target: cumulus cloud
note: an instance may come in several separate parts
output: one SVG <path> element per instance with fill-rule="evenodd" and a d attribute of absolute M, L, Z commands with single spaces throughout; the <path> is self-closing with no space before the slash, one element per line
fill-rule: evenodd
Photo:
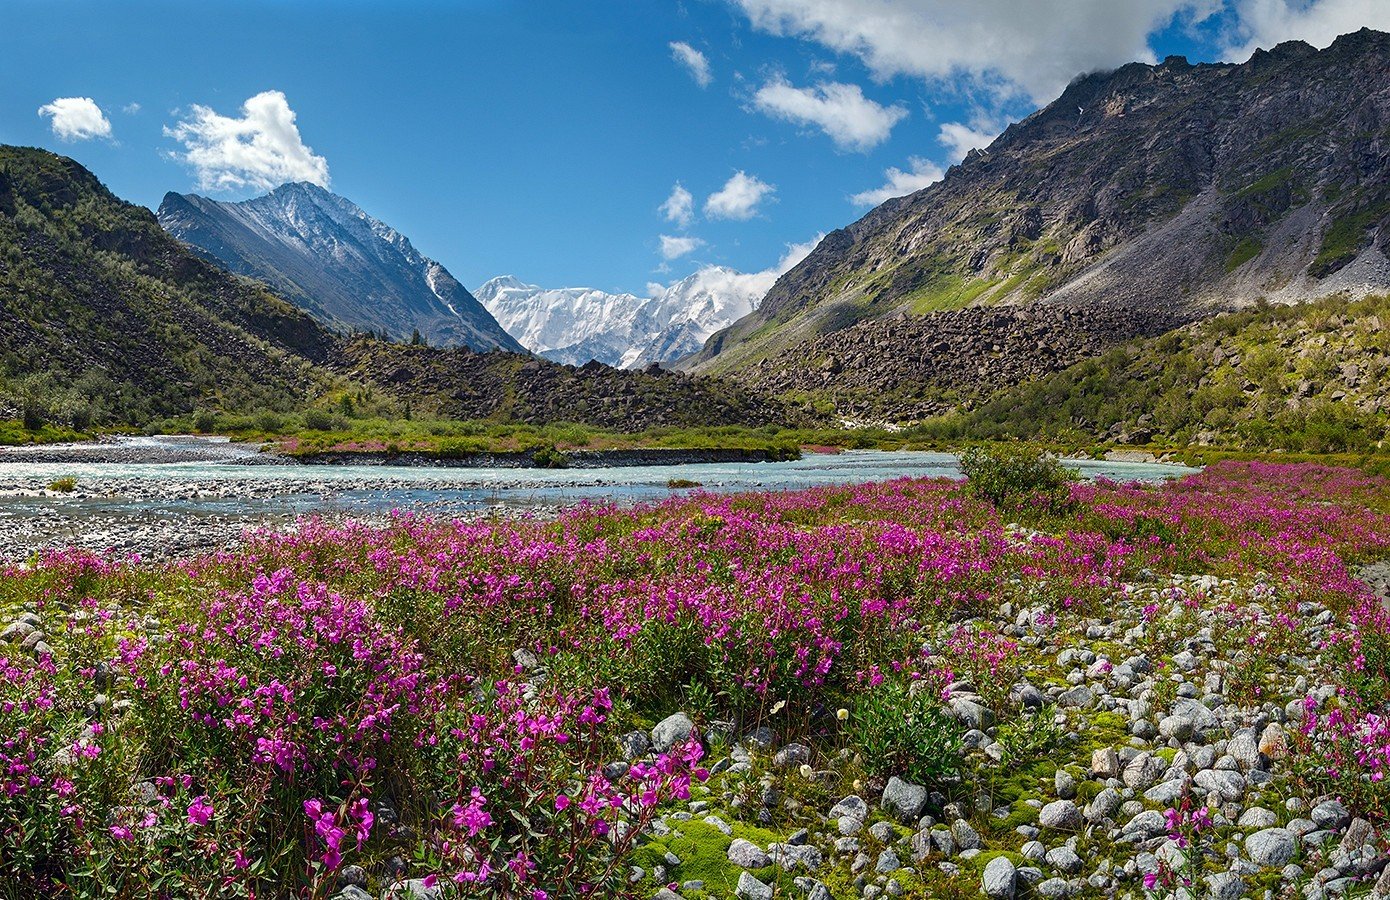
<path fill-rule="evenodd" d="M 748 220 L 756 214 L 761 203 L 775 191 L 775 187 L 739 169 L 722 188 L 708 197 L 704 205 L 705 215 L 711 219 Z"/>
<path fill-rule="evenodd" d="M 824 237 L 823 233 L 804 243 L 788 244 L 781 258 L 772 266 L 763 270 L 749 273 L 739 272 L 717 265 L 702 266 L 694 274 L 705 291 L 715 296 L 745 298 L 749 308 L 755 308 L 780 277 L 808 256 Z M 648 296 L 658 297 L 680 281 L 668 285 L 652 282 L 647 285 Z"/>
<path fill-rule="evenodd" d="M 944 176 L 943 170 L 931 161 L 918 157 L 910 157 L 909 162 L 909 169 L 905 171 L 896 167 L 890 167 L 885 171 L 886 183 L 880 187 L 853 195 L 851 199 L 856 205 L 875 206 L 891 198 L 905 196 L 941 180 Z"/>
<path fill-rule="evenodd" d="M 54 135 L 65 141 L 87 140 L 97 138 L 111 138 L 112 128 L 110 121 L 93 99 L 85 97 L 56 98 L 38 109 L 38 116 L 51 118 L 50 126 Z"/>
<path fill-rule="evenodd" d="M 1219 11 L 1223 0 L 1031 0 L 1025 4 L 1012 0 L 855 0 L 733 0 L 757 29 L 773 34 L 800 37 L 862 60 L 881 79 L 901 74 L 936 81 L 967 76 L 999 101 L 1022 96 L 1038 104 L 1053 100 L 1077 73 L 1113 68 L 1132 60 L 1155 61 L 1148 37 L 1178 17 L 1197 22 Z M 1356 0 L 1320 0 L 1353 5 Z"/>
<path fill-rule="evenodd" d="M 970 125 L 958 122 L 951 122 L 941 125 L 937 141 L 948 148 L 951 161 L 956 162 L 962 160 L 971 149 L 981 149 L 988 146 L 999 134 L 999 129 L 988 126 Z"/>
<path fill-rule="evenodd" d="M 183 144 L 185 151 L 175 156 L 194 168 L 201 190 L 220 190 L 241 188 L 270 189 L 289 181 L 303 181 L 329 187 L 328 163 L 303 142 L 295 122 L 296 116 L 282 91 L 265 91 L 250 98 L 242 105 L 240 118 L 221 115 L 206 106 L 193 105 L 189 118 L 163 130 L 165 134 Z"/>
<path fill-rule="evenodd" d="M 693 216 L 693 195 L 678 182 L 673 187 L 670 195 L 659 209 L 667 221 L 673 222 L 683 227 L 689 226 Z"/>
<path fill-rule="evenodd" d="M 1235 26 L 1224 55 L 1232 61 L 1245 61 L 1256 48 L 1268 48 L 1287 40 L 1302 40 L 1320 48 L 1330 45 L 1337 36 L 1368 27 L 1380 30 L 1390 30 L 1390 5 L 1379 0 L 1302 0 L 1238 0 L 1235 4 Z"/>
<path fill-rule="evenodd" d="M 708 86 L 713 80 L 709 62 L 705 54 L 685 42 L 674 41 L 669 44 L 672 54 L 672 58 L 686 69 L 696 83 L 703 88 Z"/>
<path fill-rule="evenodd" d="M 822 82 L 813 87 L 797 88 L 779 76 L 764 84 L 754 95 L 753 102 L 757 109 L 771 116 L 795 123 L 816 126 L 829 136 L 841 149 L 867 151 L 886 140 L 896 124 L 908 115 L 907 109 L 897 105 L 886 107 L 866 97 L 858 85 L 830 82 Z"/>
<path fill-rule="evenodd" d="M 697 238 L 686 236 L 673 236 L 662 234 L 660 238 L 660 251 L 663 258 L 669 261 L 689 254 L 704 245 L 704 241 Z"/>

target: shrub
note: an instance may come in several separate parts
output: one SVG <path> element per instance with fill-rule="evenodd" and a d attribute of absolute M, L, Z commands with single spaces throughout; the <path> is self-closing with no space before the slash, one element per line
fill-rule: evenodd
<path fill-rule="evenodd" d="M 1061 744 L 1064 734 L 1063 729 L 1055 723 L 1056 711 L 1054 707 L 1048 707 L 1037 711 L 1023 714 L 1000 725 L 997 731 L 997 740 L 1003 751 L 1003 762 L 1007 765 L 1027 765 L 1048 758 L 1052 751 Z"/>
<path fill-rule="evenodd" d="M 968 482 L 967 487 L 971 494 L 988 500 L 998 507 L 1021 508 L 1041 503 L 1054 511 L 1065 507 L 1069 500 L 1069 484 L 1076 479 L 1057 459 L 1037 445 L 1029 443 L 1009 443 L 993 445 L 982 445 L 969 448 L 960 456 L 960 467 Z"/>
<path fill-rule="evenodd" d="M 895 775 L 920 784 L 937 784 L 957 773 L 960 765 L 961 744 L 958 726 L 924 689 L 914 690 L 902 681 L 890 680 L 870 689 L 863 697 L 850 717 L 850 739 L 862 755 L 865 767 L 870 773 L 886 777 Z"/>
<path fill-rule="evenodd" d="M 566 454 L 552 446 L 536 448 L 532 453 L 532 458 L 536 467 L 552 469 L 568 467 L 569 460 Z"/>
<path fill-rule="evenodd" d="M 69 493 L 76 489 L 77 482 L 76 478 L 69 476 L 65 476 L 54 480 L 48 486 L 49 490 L 65 493 Z"/>
<path fill-rule="evenodd" d="M 334 426 L 334 417 L 330 412 L 320 409 L 308 409 L 301 415 L 304 426 L 307 430 L 324 431 L 332 430 Z"/>
<path fill-rule="evenodd" d="M 253 421 L 256 429 L 261 432 L 273 434 L 282 431 L 284 427 L 284 420 L 282 416 L 274 411 L 265 410 L 255 414 Z"/>
<path fill-rule="evenodd" d="M 215 411 L 208 409 L 200 409 L 194 413 L 192 421 L 193 427 L 196 432 L 204 434 L 210 433 L 216 430 L 218 421 L 218 417 Z"/>

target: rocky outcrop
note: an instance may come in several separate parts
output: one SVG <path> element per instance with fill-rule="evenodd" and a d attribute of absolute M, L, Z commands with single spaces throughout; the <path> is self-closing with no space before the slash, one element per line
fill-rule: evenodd
<path fill-rule="evenodd" d="M 908 421 L 971 405 L 994 391 L 1056 371 L 1134 337 L 1163 333 L 1178 323 L 1161 311 L 1092 304 L 1081 307 L 1044 305 L 968 309 L 863 322 L 749 366 L 732 377 L 757 392 L 827 403 L 842 418 Z"/>

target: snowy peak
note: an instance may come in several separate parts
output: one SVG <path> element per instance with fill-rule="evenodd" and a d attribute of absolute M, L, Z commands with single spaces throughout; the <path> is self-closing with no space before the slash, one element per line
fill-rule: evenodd
<path fill-rule="evenodd" d="M 752 312 L 778 276 L 774 271 L 746 274 L 725 267 L 709 266 L 645 298 L 628 293 L 612 293 L 585 287 L 546 289 L 509 275 L 493 278 L 478 288 L 477 297 L 507 331 L 530 350 L 555 361 L 578 365 L 593 359 L 622 368 L 638 368 L 654 362 L 668 363 L 699 350 L 712 334 Z"/>
<path fill-rule="evenodd" d="M 432 345 L 522 351 L 521 346 L 441 264 L 421 254 L 405 236 L 346 199 L 314 184 L 301 182 L 284 184 L 264 196 L 232 204 L 194 195 L 167 194 L 157 214 L 165 229 L 203 255 L 237 273 L 262 280 L 277 292 L 328 324 L 342 329 L 384 331 L 395 339 L 409 339 L 416 330 Z"/>

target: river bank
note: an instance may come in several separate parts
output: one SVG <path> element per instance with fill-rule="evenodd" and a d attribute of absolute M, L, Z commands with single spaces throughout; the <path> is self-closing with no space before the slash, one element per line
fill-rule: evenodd
<path fill-rule="evenodd" d="M 344 458 L 332 464 L 306 465 L 259 452 L 250 445 L 202 437 L 128 437 L 119 440 L 0 451 L 0 561 L 20 562 L 38 550 L 71 546 L 155 558 L 174 558 L 238 546 L 246 529 L 289 527 L 304 516 L 377 521 L 399 510 L 448 519 L 504 514 L 553 515 L 556 510 L 584 502 L 622 505 L 663 501 L 685 490 L 700 489 L 718 493 L 789 489 L 910 478 L 959 477 L 956 458 L 949 454 L 906 451 L 853 451 L 808 454 L 797 460 L 758 461 L 759 456 L 725 449 L 699 455 L 677 450 L 585 452 L 567 468 L 553 469 L 505 465 L 408 465 L 399 457 Z M 1118 480 L 1156 480 L 1183 475 L 1193 470 L 1167 465 L 1073 459 L 1067 463 L 1087 478 L 1102 476 Z M 620 459 L 622 464 L 598 465 L 602 459 Z"/>

